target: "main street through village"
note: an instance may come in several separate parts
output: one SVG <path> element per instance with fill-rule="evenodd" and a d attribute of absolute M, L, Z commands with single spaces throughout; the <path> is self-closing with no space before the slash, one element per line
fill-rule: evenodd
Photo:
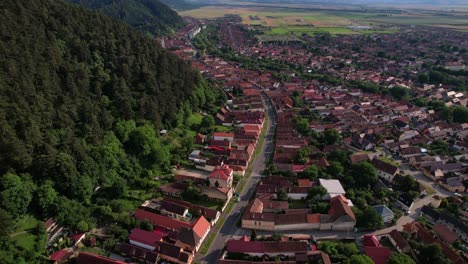
<path fill-rule="evenodd" d="M 260 151 L 251 165 L 252 171 L 241 193 L 239 194 L 240 200 L 233 208 L 230 212 L 223 213 L 221 217 L 226 219 L 223 225 L 219 230 L 214 228 L 211 232 L 216 233 L 216 236 L 209 249 L 207 255 L 203 256 L 199 253 L 197 259 L 202 261 L 202 263 L 215 263 L 224 246 L 226 241 L 233 236 L 238 235 L 250 235 L 236 225 L 241 217 L 240 211 L 245 208 L 254 192 L 256 184 L 258 183 L 265 168 L 265 166 L 274 150 L 274 137 L 276 126 L 276 114 L 271 103 L 268 99 L 265 93 L 262 93 L 262 99 L 267 113 L 268 123 L 268 127 L 265 127 L 266 131 L 264 141 Z"/>

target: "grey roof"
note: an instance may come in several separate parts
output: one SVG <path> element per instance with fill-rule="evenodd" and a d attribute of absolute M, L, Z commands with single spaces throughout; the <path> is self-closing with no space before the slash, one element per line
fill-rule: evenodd
<path fill-rule="evenodd" d="M 390 210 L 387 206 L 383 205 L 376 205 L 372 207 L 383 217 L 389 216 L 393 216 L 394 215 L 393 211 Z"/>

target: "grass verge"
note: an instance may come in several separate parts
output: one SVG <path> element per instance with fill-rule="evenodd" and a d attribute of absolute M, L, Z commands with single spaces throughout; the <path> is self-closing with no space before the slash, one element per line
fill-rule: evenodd
<path fill-rule="evenodd" d="M 202 248 L 201 246 L 200 254 L 201 254 L 205 255 L 208 251 L 211 245 L 215 238 L 217 233 L 211 233 L 203 244 Z"/>

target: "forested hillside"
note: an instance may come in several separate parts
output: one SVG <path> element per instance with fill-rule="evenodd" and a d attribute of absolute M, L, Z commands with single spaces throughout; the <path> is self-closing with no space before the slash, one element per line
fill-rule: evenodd
<path fill-rule="evenodd" d="M 2 263 L 20 263 L 23 258 L 28 263 L 36 263 L 33 259 L 44 259 L 40 255 L 44 245 L 32 250 L 21 250 L 5 236 L 15 231 L 26 214 L 41 220 L 53 215 L 60 223 L 85 231 L 97 224 L 130 222 L 128 212 L 119 214 L 122 207 L 109 207 L 109 203 L 124 196 L 130 188 L 149 190 L 155 187 L 153 178 L 170 172 L 171 165 L 179 162 L 176 155 L 185 156 L 188 149 L 178 149 L 188 144 L 175 144 L 159 136 L 159 129 L 181 130 L 181 142 L 193 140 L 189 135 L 182 138 L 186 120 L 195 110 L 216 111 L 216 105 L 223 101 L 223 94 L 207 85 L 189 65 L 167 52 L 151 39 L 128 26 L 101 15 L 60 0 L 2 0 L 0 4 L 0 238 L 0 258 Z"/>
<path fill-rule="evenodd" d="M 122 21 L 141 31 L 157 36 L 170 34 L 181 28 L 184 24 L 183 19 L 174 11 L 166 5 L 156 0 L 68 0 L 68 1 L 82 5 L 90 9 L 96 10 Z"/>

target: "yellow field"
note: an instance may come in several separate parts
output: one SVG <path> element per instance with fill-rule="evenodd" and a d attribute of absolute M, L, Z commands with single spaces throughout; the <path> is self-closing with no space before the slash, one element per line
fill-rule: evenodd
<path fill-rule="evenodd" d="M 399 27 L 392 27 L 389 31 L 388 27 L 379 27 L 382 25 L 394 24 L 407 25 L 421 25 L 448 28 L 461 31 L 468 30 L 468 12 L 462 12 L 448 13 L 445 15 L 423 11 L 415 11 L 410 13 L 398 14 L 380 13 L 352 11 L 346 9 L 334 10 L 307 9 L 266 6 L 261 7 L 244 5 L 245 6 L 212 6 L 181 12 L 180 15 L 206 19 L 221 17 L 227 14 L 238 14 L 242 19 L 242 23 L 249 25 L 260 25 L 265 27 L 265 33 L 270 34 L 291 34 L 312 33 L 316 32 L 327 31 L 333 34 L 366 34 L 365 31 L 354 30 L 350 30 L 346 27 L 352 25 L 371 26 L 375 29 L 366 32 L 369 33 L 389 33 L 397 31 Z"/>
<path fill-rule="evenodd" d="M 284 9 L 245 7 L 203 7 L 203 8 L 181 12 L 180 15 L 185 16 L 189 16 L 197 18 L 214 18 L 223 16 L 227 14 L 236 14 L 241 16 L 243 23 L 249 25 L 262 25 L 268 27 L 274 27 L 289 26 L 293 25 L 298 26 L 302 26 L 313 25 L 317 27 L 340 27 L 349 25 L 353 23 L 353 21 L 346 18 L 328 14 L 321 12 L 300 12 L 288 11 Z M 251 19 L 251 17 L 255 17 L 257 19 Z"/>

